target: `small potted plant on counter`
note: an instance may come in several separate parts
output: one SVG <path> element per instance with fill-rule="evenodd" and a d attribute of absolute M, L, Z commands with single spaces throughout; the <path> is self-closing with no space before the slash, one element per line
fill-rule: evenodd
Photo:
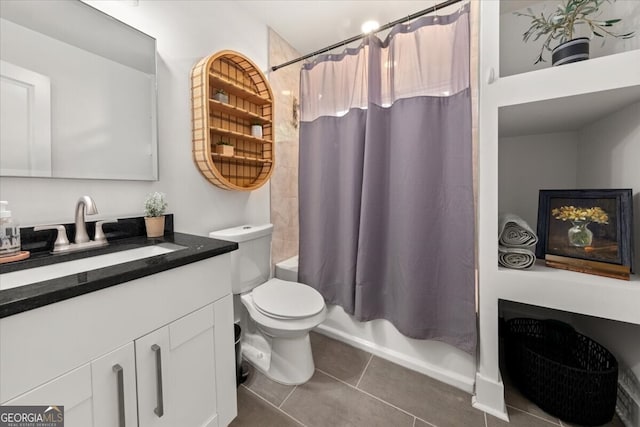
<path fill-rule="evenodd" d="M 214 99 L 215 100 L 224 103 L 229 103 L 229 98 L 227 93 L 222 89 L 217 89 L 213 97 Z"/>
<path fill-rule="evenodd" d="M 262 125 L 261 123 L 256 121 L 257 122 L 252 122 L 251 127 L 251 135 L 254 137 L 259 138 L 263 138 L 263 130 Z"/>
<path fill-rule="evenodd" d="M 552 52 L 552 66 L 560 65 L 589 59 L 589 42 L 593 36 L 603 38 L 609 36 L 617 38 L 627 39 L 634 36 L 634 32 L 617 34 L 608 29 L 622 20 L 616 19 L 601 20 L 594 16 L 605 2 L 611 3 L 616 0 L 564 0 L 547 16 L 542 12 L 538 15 L 534 14 L 531 9 L 527 9 L 528 13 L 515 12 L 516 15 L 531 18 L 532 22 L 529 28 L 523 35 L 524 42 L 531 40 L 535 41 L 545 37 L 539 56 L 535 63 L 544 62 L 543 54 L 545 50 Z M 580 27 L 584 28 L 589 37 L 576 37 L 576 30 Z M 559 43 L 556 47 L 552 49 L 551 44 Z"/>
<path fill-rule="evenodd" d="M 164 194 L 159 192 L 155 192 L 148 195 L 145 201 L 145 223 L 147 235 L 148 238 L 160 237 L 164 235 L 165 216 L 164 216 L 167 205 Z"/>
<path fill-rule="evenodd" d="M 227 141 L 220 140 L 216 145 L 215 149 L 216 153 L 222 155 L 220 156 L 225 156 L 232 157 L 234 154 L 234 146 L 229 142 L 225 142 Z"/>

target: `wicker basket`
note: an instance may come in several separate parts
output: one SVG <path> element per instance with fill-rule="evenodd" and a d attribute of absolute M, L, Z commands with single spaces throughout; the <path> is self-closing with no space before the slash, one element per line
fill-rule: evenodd
<path fill-rule="evenodd" d="M 505 348 L 506 365 L 509 375 L 519 390 L 528 398 L 548 413 L 565 421 L 586 426 L 595 426 L 604 424 L 612 420 L 615 410 L 618 373 L 618 365 L 614 356 L 604 347 L 587 337 L 576 332 L 571 326 L 559 321 L 518 318 L 507 321 Z"/>

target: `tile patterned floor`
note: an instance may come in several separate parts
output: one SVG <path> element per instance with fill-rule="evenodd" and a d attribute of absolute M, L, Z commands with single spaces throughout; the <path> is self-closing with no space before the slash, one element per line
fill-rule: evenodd
<path fill-rule="evenodd" d="M 507 423 L 471 407 L 471 396 L 467 393 L 343 343 L 316 333 L 311 333 L 311 340 L 316 370 L 310 381 L 300 386 L 286 386 L 273 382 L 255 369 L 251 369 L 251 374 L 247 382 L 238 388 L 238 417 L 231 423 L 232 427 L 287 427 L 291 426 L 322 427 L 552 427 L 569 427 L 531 403 L 507 382 L 506 387 L 506 400 L 511 422 Z M 606 427 L 624 427 L 617 417 Z"/>

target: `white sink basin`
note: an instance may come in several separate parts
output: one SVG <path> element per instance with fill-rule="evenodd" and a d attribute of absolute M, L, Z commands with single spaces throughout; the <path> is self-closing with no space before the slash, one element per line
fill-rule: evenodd
<path fill-rule="evenodd" d="M 106 267 L 155 256 L 169 253 L 186 247 L 169 243 L 163 243 L 155 245 L 143 247 L 117 252 L 80 259 L 2 274 L 0 274 L 0 290 L 5 290 L 29 284 Z"/>

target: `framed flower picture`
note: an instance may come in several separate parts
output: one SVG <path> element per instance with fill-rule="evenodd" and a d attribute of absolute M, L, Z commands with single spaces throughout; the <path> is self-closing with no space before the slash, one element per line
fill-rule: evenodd
<path fill-rule="evenodd" d="M 540 190 L 539 197 L 537 232 L 539 239 L 535 255 L 540 259 L 544 258 L 548 266 L 626 279 L 634 271 L 633 260 L 633 234 L 632 189 L 600 189 L 596 190 Z"/>

